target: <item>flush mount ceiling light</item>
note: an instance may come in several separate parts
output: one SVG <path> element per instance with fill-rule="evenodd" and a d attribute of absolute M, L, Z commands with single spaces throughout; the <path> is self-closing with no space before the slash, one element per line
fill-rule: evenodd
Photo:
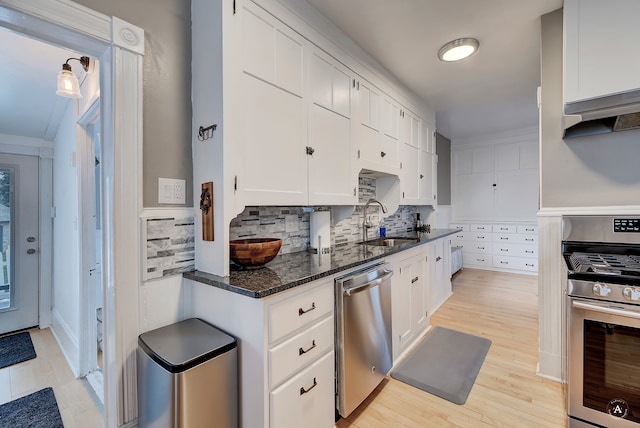
<path fill-rule="evenodd" d="M 438 51 L 438 57 L 441 61 L 448 62 L 457 61 L 468 57 L 477 51 L 480 42 L 474 38 L 460 38 L 447 43 Z"/>
<path fill-rule="evenodd" d="M 82 96 L 80 92 L 78 77 L 72 72 L 72 67 L 68 64 L 70 60 L 76 60 L 80 62 L 86 73 L 89 70 L 90 58 L 86 56 L 83 56 L 79 58 L 70 58 L 62 65 L 62 69 L 57 77 L 57 89 L 56 94 L 64 97 L 73 98 L 81 98 Z"/>

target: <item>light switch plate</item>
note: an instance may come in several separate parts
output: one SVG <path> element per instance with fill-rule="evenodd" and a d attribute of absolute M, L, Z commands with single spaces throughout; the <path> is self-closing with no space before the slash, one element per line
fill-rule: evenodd
<path fill-rule="evenodd" d="M 186 181 L 184 180 L 176 179 L 158 178 L 158 204 L 185 204 L 185 197 Z"/>

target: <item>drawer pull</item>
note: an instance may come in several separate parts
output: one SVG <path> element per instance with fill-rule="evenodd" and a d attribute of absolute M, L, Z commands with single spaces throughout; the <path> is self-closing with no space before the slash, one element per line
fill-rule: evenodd
<path fill-rule="evenodd" d="M 534 267 L 534 265 L 532 264 L 525 263 L 525 266 L 532 267 Z"/>
<path fill-rule="evenodd" d="M 485 259 L 475 259 L 480 262 L 485 262 Z"/>
<path fill-rule="evenodd" d="M 484 250 L 486 248 L 484 247 L 476 247 L 480 250 Z"/>
<path fill-rule="evenodd" d="M 510 238 L 506 237 L 502 237 L 499 239 L 503 240 L 507 240 Z"/>
<path fill-rule="evenodd" d="M 531 242 L 535 240 L 532 238 L 525 238 L 525 241 L 530 241 Z"/>
<path fill-rule="evenodd" d="M 534 231 L 534 229 L 525 228 L 525 231 Z"/>
<path fill-rule="evenodd" d="M 504 252 L 508 252 L 510 250 L 506 249 L 502 249 L 501 247 L 500 251 Z"/>
<path fill-rule="evenodd" d="M 535 252 L 532 250 L 525 250 L 525 253 L 532 254 Z"/>
<path fill-rule="evenodd" d="M 501 227 L 500 230 L 509 230 L 509 228 Z"/>
<path fill-rule="evenodd" d="M 480 230 L 484 230 L 486 228 L 482 227 L 479 227 L 476 229 Z"/>
<path fill-rule="evenodd" d="M 508 262 L 506 261 L 500 261 L 501 264 L 508 264 Z"/>
<path fill-rule="evenodd" d="M 301 316 L 315 309 L 316 309 L 316 307 L 315 302 L 312 302 L 312 304 L 310 308 L 306 310 L 304 310 L 301 308 L 299 308 L 299 316 Z"/>
<path fill-rule="evenodd" d="M 313 385 L 309 387 L 309 388 L 305 390 L 304 386 L 300 388 L 300 394 L 301 396 L 309 392 L 314 388 L 317 386 L 317 382 L 315 376 L 313 380 Z"/>
<path fill-rule="evenodd" d="M 418 281 L 419 279 L 420 278 L 416 276 L 416 277 L 411 280 L 411 282 L 412 284 Z"/>
<path fill-rule="evenodd" d="M 315 340 L 312 340 L 312 346 L 305 350 L 303 348 L 299 348 L 299 356 L 301 356 L 304 354 L 309 352 L 316 347 L 316 343 Z"/>

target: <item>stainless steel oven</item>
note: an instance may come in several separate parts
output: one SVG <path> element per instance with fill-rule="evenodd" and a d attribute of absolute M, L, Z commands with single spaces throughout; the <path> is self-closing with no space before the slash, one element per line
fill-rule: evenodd
<path fill-rule="evenodd" d="M 567 368 L 569 427 L 618 427 L 640 428 L 640 217 L 588 216 L 563 217 L 563 254 L 568 270 L 567 305 Z"/>

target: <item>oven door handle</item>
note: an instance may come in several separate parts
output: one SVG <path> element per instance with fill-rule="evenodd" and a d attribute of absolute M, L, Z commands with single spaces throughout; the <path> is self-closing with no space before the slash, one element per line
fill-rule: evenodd
<path fill-rule="evenodd" d="M 575 308 L 590 310 L 606 314 L 626 317 L 629 318 L 640 319 L 640 313 L 633 311 L 629 311 L 622 308 L 618 309 L 619 308 L 605 307 L 573 300 L 571 305 Z"/>

